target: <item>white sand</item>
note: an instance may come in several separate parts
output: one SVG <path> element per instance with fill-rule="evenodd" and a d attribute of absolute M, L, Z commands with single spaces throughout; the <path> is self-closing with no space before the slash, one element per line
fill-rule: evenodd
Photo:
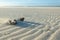
<path fill-rule="evenodd" d="M 19 7 L 21 8 L 17 7 L 19 8 L 15 7 L 17 8 L 0 8 L 0 40 L 60 40 L 60 8 L 58 7 L 33 7 L 35 8 L 29 7 L 31 8 L 27 7 Z M 16 25 L 10 25 L 4 24 L 10 19 L 17 19 L 21 17 L 25 17 L 25 20 L 22 24 L 22 22 Z"/>

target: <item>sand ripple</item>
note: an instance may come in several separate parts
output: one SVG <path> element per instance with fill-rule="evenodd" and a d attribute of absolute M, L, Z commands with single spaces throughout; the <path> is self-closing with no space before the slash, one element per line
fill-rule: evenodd
<path fill-rule="evenodd" d="M 45 14 L 43 13 L 42 17 L 40 14 L 37 14 L 33 16 L 31 17 L 33 18 L 29 17 L 25 17 L 27 18 L 25 19 L 29 21 L 24 21 L 23 24 L 21 21 L 20 25 L 16 24 L 18 25 L 9 25 L 5 24 L 8 20 L 8 18 L 0 18 L 0 40 L 60 40 L 60 14 L 57 15 L 53 13 L 54 14 L 51 13 L 50 15 L 49 13 Z M 38 15 L 38 17 L 36 16 Z M 28 20 L 28 19 L 29 19 L 30 20 Z"/>

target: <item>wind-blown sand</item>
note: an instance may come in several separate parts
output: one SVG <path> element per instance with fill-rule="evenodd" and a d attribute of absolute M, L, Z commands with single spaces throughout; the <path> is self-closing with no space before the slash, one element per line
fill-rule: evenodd
<path fill-rule="evenodd" d="M 60 40 L 60 8 L 58 7 L 17 7 L 19 8 L 15 7 L 17 8 L 0 8 L 0 40 Z M 17 19 L 21 17 L 25 17 L 25 21 L 23 22 L 18 22 L 18 24 L 16 25 L 9 25 L 5 23 L 10 19 Z"/>

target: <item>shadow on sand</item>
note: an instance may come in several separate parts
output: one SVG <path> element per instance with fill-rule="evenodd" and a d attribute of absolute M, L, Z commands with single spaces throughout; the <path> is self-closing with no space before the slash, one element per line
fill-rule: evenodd
<path fill-rule="evenodd" d="M 20 21 L 17 21 L 17 22 L 16 26 L 23 27 L 35 27 L 39 25 L 41 25 L 41 24 L 33 22 L 23 21 L 24 22 Z"/>

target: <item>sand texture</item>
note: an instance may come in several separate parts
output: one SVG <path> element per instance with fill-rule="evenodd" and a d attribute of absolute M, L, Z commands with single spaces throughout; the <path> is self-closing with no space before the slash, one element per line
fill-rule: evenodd
<path fill-rule="evenodd" d="M 24 8 L 0 8 L 0 40 L 60 40 L 60 8 L 56 7 L 57 8 L 52 7 L 46 8 L 37 7 L 39 8 L 31 8 L 28 7 Z M 25 20 L 22 22 L 18 22 L 18 24 L 14 25 L 10 25 L 6 24 L 9 19 L 13 19 L 11 20 L 20 18 L 21 17 L 25 17 Z"/>

